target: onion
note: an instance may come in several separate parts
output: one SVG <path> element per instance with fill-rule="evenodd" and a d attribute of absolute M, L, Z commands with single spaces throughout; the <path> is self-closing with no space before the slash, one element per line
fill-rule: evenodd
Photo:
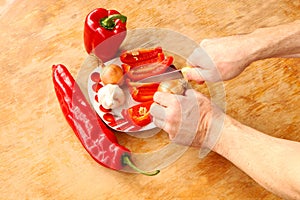
<path fill-rule="evenodd" d="M 103 67 L 100 73 L 100 77 L 103 84 L 115 84 L 122 85 L 123 83 L 123 71 L 121 67 L 115 64 L 110 64 L 110 65 Z"/>
<path fill-rule="evenodd" d="M 178 79 L 176 80 L 172 80 L 161 82 L 158 88 L 158 91 L 181 95 L 184 94 L 186 86 L 187 86 L 187 82 L 183 79 Z"/>

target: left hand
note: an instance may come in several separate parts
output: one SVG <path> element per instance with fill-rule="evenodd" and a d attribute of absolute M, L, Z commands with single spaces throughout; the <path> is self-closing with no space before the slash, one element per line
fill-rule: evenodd
<path fill-rule="evenodd" d="M 189 145 L 197 147 L 201 147 L 208 133 L 213 120 L 225 114 L 205 96 L 194 90 L 190 89 L 186 91 L 185 96 L 172 94 L 163 92 L 155 92 L 154 99 L 155 103 L 153 103 L 150 109 L 150 113 L 153 117 L 154 124 L 158 127 L 161 128 L 169 134 L 169 138 L 173 141 L 185 145 Z M 212 134 L 218 134 L 217 132 Z"/>

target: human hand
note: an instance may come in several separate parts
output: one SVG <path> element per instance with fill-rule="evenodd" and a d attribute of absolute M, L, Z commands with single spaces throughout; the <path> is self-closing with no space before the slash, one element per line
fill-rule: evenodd
<path fill-rule="evenodd" d="M 211 148 L 212 145 L 205 142 L 206 141 L 211 143 L 212 139 L 207 138 L 217 138 L 220 131 L 215 131 L 211 132 L 212 128 L 212 124 L 217 124 L 213 122 L 219 122 L 225 114 L 205 96 L 194 90 L 190 89 L 186 91 L 185 96 L 181 95 L 176 95 L 168 93 L 162 92 L 155 92 L 154 99 L 155 103 L 152 104 L 150 111 L 150 113 L 153 117 L 154 124 L 158 127 L 163 129 L 169 134 L 169 138 L 173 141 L 177 143 L 185 145 L 189 145 L 197 147 L 206 147 Z M 207 133 L 212 134 L 216 135 L 208 137 Z"/>
<path fill-rule="evenodd" d="M 199 83 L 206 81 L 214 82 L 231 79 L 239 75 L 249 64 L 255 60 L 255 55 L 251 52 L 255 50 L 251 47 L 251 41 L 249 43 L 248 35 L 237 35 L 233 36 L 211 39 L 206 39 L 201 42 L 199 47 L 190 55 L 187 62 L 195 68 L 184 68 L 184 74 L 188 80 L 193 80 Z M 212 64 L 204 60 L 209 56 L 212 62 Z M 206 58 L 203 54 L 207 53 Z"/>

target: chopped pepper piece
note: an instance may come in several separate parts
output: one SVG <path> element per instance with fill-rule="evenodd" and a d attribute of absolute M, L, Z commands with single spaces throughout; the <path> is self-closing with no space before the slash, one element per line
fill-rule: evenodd
<path fill-rule="evenodd" d="M 147 102 L 141 103 L 133 106 L 131 107 L 127 110 L 128 114 L 128 116 L 133 123 L 139 126 L 145 126 L 152 122 L 152 118 L 149 111 L 150 111 L 150 106 L 152 105 L 153 101 L 149 101 Z"/>
<path fill-rule="evenodd" d="M 128 81 L 127 84 L 129 87 L 129 89 L 132 99 L 138 102 L 142 102 L 153 101 L 153 97 L 155 93 L 158 89 L 159 85 L 159 83 L 144 83 L 132 82 Z"/>

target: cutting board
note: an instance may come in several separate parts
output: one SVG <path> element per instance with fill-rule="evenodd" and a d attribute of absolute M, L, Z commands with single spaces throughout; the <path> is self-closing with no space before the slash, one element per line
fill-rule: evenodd
<path fill-rule="evenodd" d="M 61 0 L 40 1 L 36 0 L 26 1 L 9 1 L 1 0 L 0 5 L 1 84 L 0 131 L 0 199 L 179 199 L 281 199 L 260 186 L 239 169 L 222 157 L 212 152 L 200 160 L 198 155 L 200 150 L 190 147 L 176 161 L 162 169 L 159 175 L 151 177 L 136 174 L 113 171 L 97 164 L 86 152 L 64 119 L 54 92 L 51 77 L 51 65 L 59 63 L 65 64 L 75 78 L 87 56 L 83 44 L 83 25 L 85 17 L 91 10 L 97 7 L 116 9 L 128 17 L 128 29 L 145 28 L 164 28 L 175 31 L 188 37 L 198 43 L 203 39 L 250 32 L 258 28 L 276 25 L 300 19 L 300 1 L 275 0 L 267 1 L 231 1 L 219 0 L 203 1 L 199 0 L 193 1 L 132 0 L 128 1 L 79 1 Z M 238 78 L 224 82 L 226 94 L 226 113 L 245 124 L 276 137 L 300 141 L 300 104 L 299 59 L 273 58 L 252 63 Z M 135 152 L 141 153 L 160 148 L 169 143 L 167 133 L 161 132 L 152 138 L 136 138 L 123 133 L 116 133 L 120 143 Z M 201 86 L 196 86 L 197 90 L 202 91 Z"/>

